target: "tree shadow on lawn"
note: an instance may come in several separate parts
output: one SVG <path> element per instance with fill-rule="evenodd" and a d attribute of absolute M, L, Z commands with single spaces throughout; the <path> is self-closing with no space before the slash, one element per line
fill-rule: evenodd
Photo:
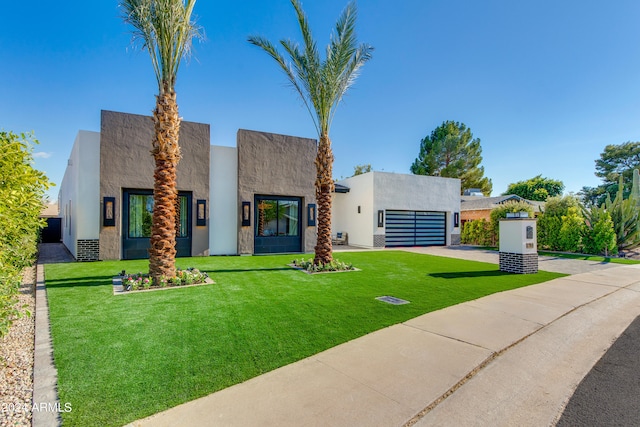
<path fill-rule="evenodd" d="M 100 276 L 92 276 L 76 278 L 60 279 L 51 279 L 46 281 L 46 287 L 51 288 L 84 287 L 112 285 L 112 278 L 117 276 L 117 274 L 112 275 Z M 297 271 L 289 266 L 285 267 L 262 268 L 216 269 L 202 269 L 201 271 L 205 272 L 210 275 L 215 274 L 233 273 L 254 272 L 283 271 Z"/>
<path fill-rule="evenodd" d="M 74 287 L 87 286 L 85 287 L 94 286 L 102 286 L 107 284 L 112 285 L 112 276 L 91 276 L 87 277 L 64 279 L 54 279 L 46 280 L 46 288 L 57 288 Z"/>
<path fill-rule="evenodd" d="M 452 279 L 465 278 L 488 277 L 502 276 L 512 274 L 497 270 L 486 270 L 484 271 L 474 271 L 458 272 L 454 272 L 432 273 L 427 275 L 436 278 Z"/>

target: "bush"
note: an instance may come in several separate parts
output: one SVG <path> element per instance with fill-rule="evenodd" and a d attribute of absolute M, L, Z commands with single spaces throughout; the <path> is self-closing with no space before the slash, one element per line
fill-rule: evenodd
<path fill-rule="evenodd" d="M 560 228 L 559 238 L 560 250 L 570 252 L 579 252 L 582 246 L 582 237 L 584 233 L 585 225 L 584 220 L 577 207 L 569 207 L 567 214 L 562 216 L 562 224 Z"/>
<path fill-rule="evenodd" d="M 347 263 L 334 259 L 329 263 L 315 265 L 313 257 L 306 261 L 303 257 L 302 259 L 296 259 L 292 261 L 293 265 L 311 273 L 327 272 L 332 271 L 350 271 L 355 270 L 354 266 L 350 263 Z"/>
<path fill-rule="evenodd" d="M 560 236 L 562 225 L 562 217 L 567 215 L 570 207 L 580 209 L 581 205 L 577 198 L 573 196 L 565 196 L 563 197 L 551 197 L 546 201 L 543 213 L 538 218 L 538 247 L 558 251 L 562 250 L 562 244 L 560 240 Z"/>
<path fill-rule="evenodd" d="M 607 256 L 618 252 L 616 241 L 616 234 L 611 216 L 607 211 L 601 212 L 598 208 L 593 208 L 588 213 L 589 220 L 587 224 L 587 230 L 583 239 L 584 251 L 590 254 L 603 254 Z"/>
<path fill-rule="evenodd" d="M 33 264 L 36 255 L 39 231 L 45 225 L 43 220 L 39 218 L 43 204 L 44 192 L 51 184 L 43 173 L 33 168 L 32 146 L 38 142 L 30 135 L 17 135 L 11 132 L 0 131 L 0 337 L 7 333 L 13 319 L 20 313 L 15 307 L 19 287 L 21 283 L 21 273 L 24 268 Z"/>
<path fill-rule="evenodd" d="M 491 224 L 484 219 L 479 219 L 465 222 L 461 234 L 461 243 L 466 244 L 485 246 L 495 246 L 494 237 L 492 231 Z"/>

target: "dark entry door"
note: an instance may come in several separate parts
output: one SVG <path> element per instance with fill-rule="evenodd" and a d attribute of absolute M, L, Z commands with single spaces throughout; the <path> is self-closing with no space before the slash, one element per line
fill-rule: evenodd
<path fill-rule="evenodd" d="M 150 246 L 150 241 L 153 205 L 153 192 L 149 190 L 123 190 L 123 224 L 122 237 L 123 259 L 140 259 L 149 257 L 148 250 Z M 191 193 L 180 192 L 178 208 L 176 246 L 178 258 L 191 256 L 191 235 L 192 231 L 191 216 L 191 206 L 192 200 Z"/>
<path fill-rule="evenodd" d="M 255 239 L 254 250 L 255 254 L 266 253 L 284 253 L 301 252 L 302 245 L 301 230 L 301 215 L 302 199 L 295 197 L 263 196 L 255 196 Z"/>

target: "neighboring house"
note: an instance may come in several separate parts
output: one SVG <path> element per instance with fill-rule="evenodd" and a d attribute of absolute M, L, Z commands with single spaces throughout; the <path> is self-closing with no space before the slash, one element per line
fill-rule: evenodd
<path fill-rule="evenodd" d="M 460 179 L 381 172 L 370 172 L 342 180 L 337 183 L 338 191 L 334 194 L 332 224 L 334 232 L 347 232 L 349 245 L 371 247 L 426 246 L 459 244 L 460 238 L 459 220 L 460 204 Z"/>
<path fill-rule="evenodd" d="M 182 121 L 180 136 L 182 158 L 178 166 L 177 184 L 179 193 L 177 239 L 178 256 L 236 255 L 243 254 L 312 252 L 316 243 L 315 156 L 316 140 L 247 130 L 238 130 L 236 147 L 211 146 L 209 125 Z M 100 132 L 80 131 L 75 141 L 59 193 L 59 201 L 63 242 L 78 261 L 147 258 L 153 202 L 152 196 L 154 163 L 150 151 L 153 123 L 150 117 L 102 110 Z M 347 234 L 349 244 L 367 247 L 435 245 L 446 245 L 459 242 L 460 181 L 456 179 L 373 172 L 342 180 L 336 187 L 333 210 L 333 230 Z"/>
<path fill-rule="evenodd" d="M 545 202 L 531 201 L 516 195 L 507 195 L 492 197 L 487 197 L 475 195 L 463 195 L 461 198 L 461 227 L 467 221 L 483 219 L 490 222 L 490 215 L 492 210 L 501 205 L 510 202 L 524 202 L 532 205 L 535 215 L 539 213 Z"/>

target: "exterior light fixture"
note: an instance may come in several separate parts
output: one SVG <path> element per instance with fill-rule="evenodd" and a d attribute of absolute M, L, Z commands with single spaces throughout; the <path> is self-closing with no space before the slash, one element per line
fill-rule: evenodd
<path fill-rule="evenodd" d="M 243 201 L 242 203 L 242 207 L 241 216 L 242 226 L 250 226 L 250 221 L 251 203 L 247 201 Z"/>
<path fill-rule="evenodd" d="M 206 200 L 204 199 L 198 199 L 196 205 L 197 207 L 196 226 L 206 226 Z"/>
<path fill-rule="evenodd" d="M 459 227 L 460 215 L 458 212 L 455 212 L 454 215 L 454 227 Z"/>
<path fill-rule="evenodd" d="M 115 226 L 115 197 L 103 197 L 103 226 L 107 227 L 108 226 Z"/>
<path fill-rule="evenodd" d="M 308 204 L 307 207 L 307 217 L 308 221 L 307 224 L 310 228 L 311 227 L 316 225 L 316 205 L 314 204 Z"/>
<path fill-rule="evenodd" d="M 378 210 L 378 227 L 384 227 L 384 210 Z"/>

